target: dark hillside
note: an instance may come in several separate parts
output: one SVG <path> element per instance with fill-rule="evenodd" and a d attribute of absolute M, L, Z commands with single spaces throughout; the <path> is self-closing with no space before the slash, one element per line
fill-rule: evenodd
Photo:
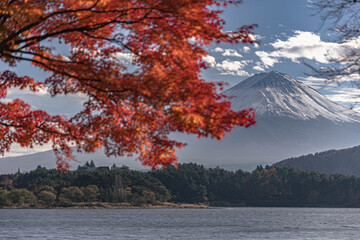
<path fill-rule="evenodd" d="M 332 174 L 336 173 L 338 174 L 342 174 L 360 176 L 360 145 L 355 147 L 338 150 L 331 150 L 313 154 L 306 155 L 298 157 L 286 159 L 277 163 L 273 164 L 273 166 L 280 167 L 293 167 L 298 168 L 304 170 L 314 170 L 326 173 Z"/>

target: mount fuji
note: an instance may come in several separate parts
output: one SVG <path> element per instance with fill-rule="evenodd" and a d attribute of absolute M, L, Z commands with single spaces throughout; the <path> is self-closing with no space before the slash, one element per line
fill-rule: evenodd
<path fill-rule="evenodd" d="M 255 110 L 257 124 L 247 129 L 243 128 L 236 128 L 220 142 L 208 139 L 197 140 L 191 137 L 186 137 L 189 146 L 179 151 L 179 158 L 183 163 L 192 161 L 201 163 L 207 166 L 219 166 L 229 169 L 240 169 L 253 170 L 258 164 L 270 164 L 283 159 L 300 155 L 332 149 L 339 149 L 359 145 L 360 141 L 360 114 L 352 110 L 347 109 L 331 101 L 315 90 L 283 73 L 272 71 L 273 72 L 256 74 L 224 92 L 231 100 L 233 109 L 237 111 L 251 107 Z"/>
<path fill-rule="evenodd" d="M 307 120 L 324 118 L 334 122 L 360 122 L 360 114 L 345 108 L 331 101 L 310 87 L 298 81 L 283 73 L 273 71 L 269 73 L 263 73 L 257 74 L 247 79 L 230 89 L 224 92 L 228 96 L 232 98 L 232 108 L 237 111 L 251 107 L 255 110 L 256 116 L 261 118 L 272 117 L 282 117 L 300 120 Z"/>

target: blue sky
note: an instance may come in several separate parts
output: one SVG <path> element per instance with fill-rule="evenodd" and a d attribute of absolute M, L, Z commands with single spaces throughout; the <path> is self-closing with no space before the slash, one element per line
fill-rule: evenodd
<path fill-rule="evenodd" d="M 226 21 L 225 30 L 231 31 L 245 24 L 259 24 L 254 31 L 256 38 L 261 44 L 249 45 L 240 44 L 234 45 L 229 44 L 213 45 L 207 48 L 209 55 L 206 59 L 213 66 L 203 73 L 203 77 L 210 81 L 224 81 L 228 83 L 228 88 L 235 85 L 253 74 L 275 70 L 285 73 L 296 79 L 308 84 L 331 99 L 347 107 L 351 106 L 359 100 L 360 90 L 355 88 L 351 88 L 348 84 L 329 84 L 320 79 L 311 78 L 304 74 L 310 70 L 301 62 L 305 61 L 316 66 L 321 66 L 328 63 L 328 56 L 336 56 L 344 45 L 330 41 L 334 38 L 326 25 L 321 27 L 322 23 L 315 11 L 309 8 L 308 0 L 244 0 L 244 3 L 237 6 L 230 6 L 224 10 L 223 16 Z M 47 92 L 31 93 L 14 90 L 7 95 L 11 99 L 18 97 L 25 99 L 36 109 L 44 109 L 53 114 L 64 114 L 70 116 L 80 110 L 85 97 L 79 96 L 71 96 L 51 98 Z M 43 73 L 27 64 L 20 64 L 16 69 L 19 75 L 26 74 L 38 78 L 45 77 Z M 19 154 L 25 150 L 15 148 L 10 155 Z M 359 106 L 355 104 L 355 109 L 360 110 Z M 7 67 L 0 63 L 0 68 Z M 125 60 L 128 56 L 123 55 Z"/>

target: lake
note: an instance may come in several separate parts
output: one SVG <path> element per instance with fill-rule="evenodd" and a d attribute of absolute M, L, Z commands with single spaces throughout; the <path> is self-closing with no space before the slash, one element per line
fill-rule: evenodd
<path fill-rule="evenodd" d="M 358 239 L 360 232 L 360 209 L 340 208 L 220 208 L 218 209 L 0 209 L 0 239 L 185 239 L 298 239 Z"/>

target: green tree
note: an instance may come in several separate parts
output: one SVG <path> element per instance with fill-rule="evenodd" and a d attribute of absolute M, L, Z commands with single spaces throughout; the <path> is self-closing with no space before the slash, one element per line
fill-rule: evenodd
<path fill-rule="evenodd" d="M 15 189 L 11 191 L 9 195 L 10 198 L 12 203 L 20 205 L 25 204 L 35 204 L 36 202 L 36 198 L 32 192 L 26 189 Z"/>
<path fill-rule="evenodd" d="M 62 188 L 60 192 L 59 198 L 59 202 L 62 204 L 70 204 L 73 202 L 79 202 L 83 201 L 84 195 L 82 191 L 79 187 L 73 186 L 66 188 Z"/>
<path fill-rule="evenodd" d="M 156 203 L 156 196 L 154 192 L 147 190 L 142 191 L 142 194 L 141 194 L 145 200 L 146 203 L 148 204 L 152 204 Z"/>
<path fill-rule="evenodd" d="M 137 191 L 131 195 L 131 199 L 130 200 L 131 204 L 139 206 L 146 204 L 153 204 L 157 202 L 156 200 L 156 196 L 154 192 L 147 189 L 143 189 L 140 193 L 138 188 L 138 191 Z"/>
<path fill-rule="evenodd" d="M 0 190 L 0 206 L 5 206 L 10 205 L 11 201 L 9 197 L 9 192 L 6 190 Z"/>
<path fill-rule="evenodd" d="M 56 202 L 56 195 L 52 192 L 44 190 L 37 195 L 37 196 L 39 203 L 43 205 L 49 206 L 53 206 Z"/>
<path fill-rule="evenodd" d="M 83 193 L 83 201 L 88 202 L 94 202 L 99 200 L 100 193 L 99 192 L 99 188 L 95 185 L 89 185 L 89 186 L 81 188 L 81 190 Z"/>
<path fill-rule="evenodd" d="M 44 185 L 46 186 L 41 186 L 39 190 L 39 192 L 45 191 L 50 192 L 54 194 L 55 194 L 56 197 L 56 192 L 53 186 Z"/>
<path fill-rule="evenodd" d="M 155 192 L 157 200 L 161 202 L 166 202 L 170 200 L 171 199 L 171 195 L 169 191 L 166 187 L 161 185 L 162 186 L 159 186 L 156 192 Z"/>

